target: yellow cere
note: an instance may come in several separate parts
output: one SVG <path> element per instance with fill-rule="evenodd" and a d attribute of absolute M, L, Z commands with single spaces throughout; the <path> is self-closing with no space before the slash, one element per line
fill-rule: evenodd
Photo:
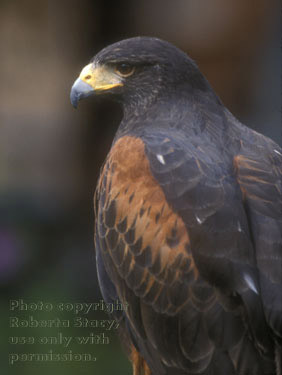
<path fill-rule="evenodd" d="M 123 84 L 120 77 L 116 75 L 114 71 L 110 68 L 106 66 L 99 66 L 95 67 L 93 64 L 89 64 L 83 68 L 80 74 L 79 78 L 83 81 L 90 85 L 95 91 L 100 90 L 108 90 L 115 87 L 119 86 L 123 86 Z"/>

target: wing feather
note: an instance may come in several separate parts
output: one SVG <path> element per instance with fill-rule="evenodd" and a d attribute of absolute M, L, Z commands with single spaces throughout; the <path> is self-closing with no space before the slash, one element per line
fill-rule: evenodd
<path fill-rule="evenodd" d="M 98 202 L 96 240 L 99 244 L 104 266 L 120 300 L 129 303 L 126 319 L 133 342 L 152 370 L 160 373 L 171 367 L 174 374 L 183 369 L 193 372 L 224 374 L 216 366 L 220 358 L 230 373 L 249 371 L 248 366 L 252 363 L 263 371 L 273 369 L 273 351 L 267 323 L 276 331 L 280 329 L 281 320 L 276 313 L 277 301 L 273 302 L 277 295 L 273 286 L 281 276 L 279 268 L 271 275 L 273 257 L 280 259 L 279 243 L 281 232 L 277 225 L 269 228 L 270 220 L 277 220 L 279 208 L 271 209 L 274 205 L 272 196 L 281 194 L 281 184 L 260 160 L 254 159 L 250 162 L 246 155 L 235 159 L 237 175 L 229 155 L 214 148 L 203 139 L 192 139 L 189 145 L 181 135 L 150 131 L 150 135 L 143 134 L 141 138 L 127 136 L 119 139 L 114 145 L 105 164 L 98 187 Z M 263 238 L 265 243 L 271 241 L 271 255 L 267 257 L 257 247 L 257 241 Z M 276 235 L 275 246 L 269 235 L 260 236 L 268 228 Z M 263 217 L 257 229 L 251 210 Z M 275 296 L 260 297 L 271 289 Z M 254 174 L 247 172 L 249 167 Z"/>

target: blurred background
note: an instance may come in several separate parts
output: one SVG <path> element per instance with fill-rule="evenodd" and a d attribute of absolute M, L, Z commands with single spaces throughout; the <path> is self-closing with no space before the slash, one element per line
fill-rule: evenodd
<path fill-rule="evenodd" d="M 78 110 L 73 109 L 69 101 L 69 91 L 81 68 L 104 46 L 124 38 L 140 35 L 155 36 L 168 40 L 187 52 L 197 63 L 227 107 L 245 124 L 282 144 L 281 105 L 281 6 L 279 0 L 154 0 L 148 1 L 64 0 L 58 1 L 36 0 L 0 0 L 1 83 L 0 100 L 0 273 L 1 301 L 0 309 L 2 354 L 6 356 L 0 363 L 2 374 L 49 374 L 53 372 L 62 374 L 112 374 L 117 368 L 119 373 L 131 374 L 130 365 L 113 334 L 110 346 L 94 348 L 100 359 L 94 364 L 39 364 L 24 362 L 16 366 L 8 366 L 7 353 L 11 348 L 7 343 L 9 335 L 33 335 L 32 330 L 20 329 L 11 333 L 8 327 L 9 299 L 23 298 L 27 301 L 98 301 L 100 297 L 96 276 L 93 237 L 93 195 L 100 167 L 108 151 L 122 114 L 120 108 L 114 103 L 90 99 L 82 102 Z M 49 348 L 33 347 L 32 352 L 44 352 Z M 12 348 L 16 352 L 27 352 L 26 346 L 22 348 Z M 38 318 L 43 319 L 42 315 L 34 313 Z M 85 352 L 93 350 L 90 345 Z M 84 329 L 81 334 L 90 332 Z M 72 335 L 69 329 L 65 334 Z"/>

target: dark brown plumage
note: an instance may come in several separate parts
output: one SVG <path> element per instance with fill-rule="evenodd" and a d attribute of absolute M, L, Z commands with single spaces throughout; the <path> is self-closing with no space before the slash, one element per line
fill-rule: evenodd
<path fill-rule="evenodd" d="M 131 348 L 131 356 L 135 375 L 195 375 L 239 375 L 281 374 L 282 308 L 282 150 L 274 142 L 239 123 L 222 104 L 190 58 L 171 44 L 154 38 L 131 38 L 103 49 L 82 72 L 72 89 L 71 99 L 75 107 L 81 98 L 92 93 L 109 93 L 123 104 L 124 116 L 100 176 L 96 196 L 96 231 L 95 238 L 98 274 L 102 293 L 106 301 L 117 300 L 129 304 L 128 310 L 118 315 L 126 342 Z"/>

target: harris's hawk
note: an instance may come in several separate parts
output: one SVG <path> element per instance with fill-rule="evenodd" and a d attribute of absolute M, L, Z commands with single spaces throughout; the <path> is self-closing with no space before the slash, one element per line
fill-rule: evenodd
<path fill-rule="evenodd" d="M 109 302 L 118 300 L 129 305 L 128 309 L 117 316 L 131 351 L 134 374 L 171 375 L 248 375 L 281 374 L 282 310 L 282 149 L 268 138 L 244 126 L 225 108 L 195 64 L 187 55 L 171 44 L 155 38 L 136 37 L 113 44 L 99 52 L 83 70 L 71 89 L 71 102 L 76 107 L 79 100 L 91 94 L 110 94 L 122 104 L 124 115 L 100 175 L 96 193 L 96 226 L 95 243 L 99 282 L 104 299 Z"/>

